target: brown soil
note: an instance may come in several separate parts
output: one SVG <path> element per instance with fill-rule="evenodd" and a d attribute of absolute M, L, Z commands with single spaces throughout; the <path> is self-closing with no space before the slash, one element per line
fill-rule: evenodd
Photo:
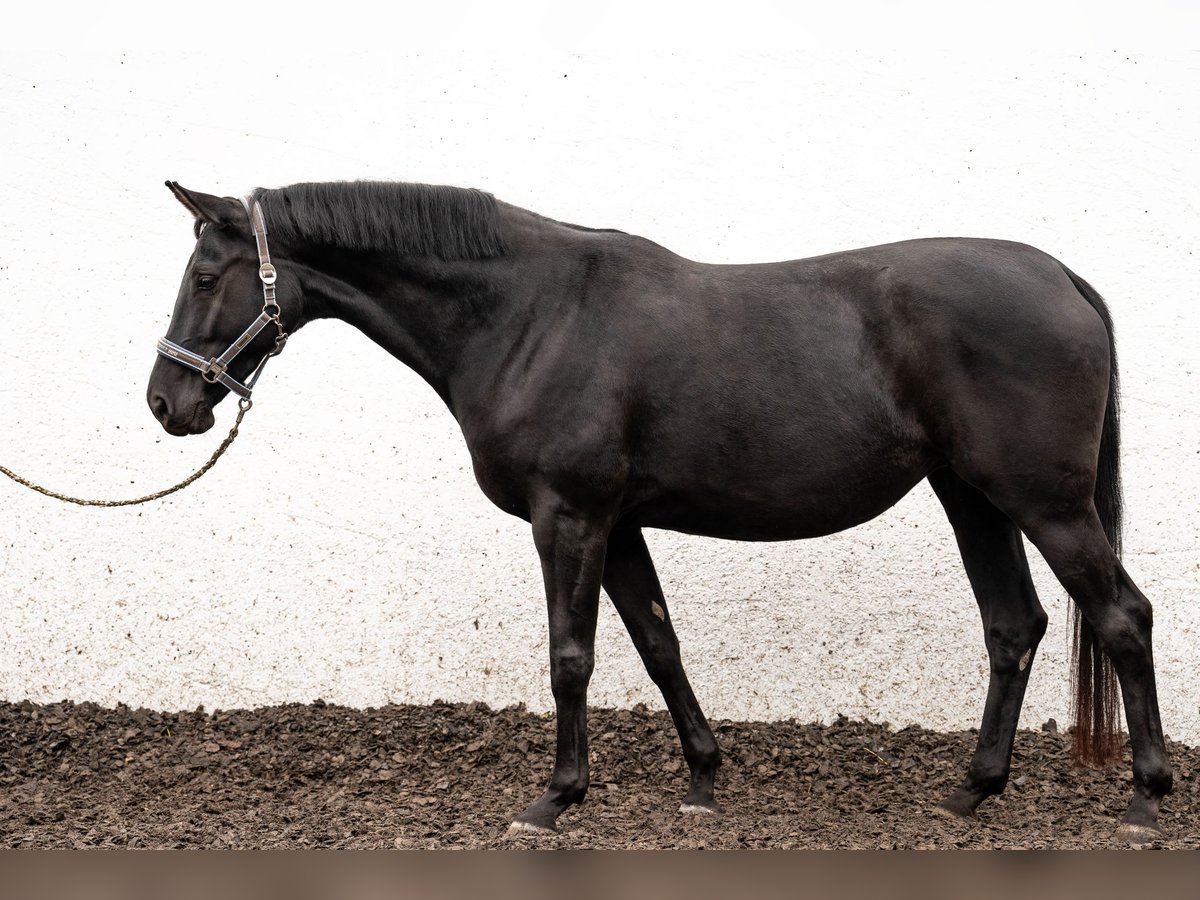
<path fill-rule="evenodd" d="M 1107 773 L 1071 768 L 1065 737 L 1052 730 L 1019 733 L 1010 787 L 970 821 L 934 816 L 933 807 L 960 779 L 974 746 L 974 735 L 842 721 L 827 727 L 794 723 L 714 723 L 726 760 L 718 780 L 721 817 L 682 817 L 677 811 L 687 775 L 668 716 L 644 709 L 590 711 L 592 788 L 586 804 L 563 814 L 559 836 L 505 838 L 508 821 L 542 791 L 552 762 L 553 720 L 516 708 L 494 711 L 481 704 L 388 707 L 363 711 L 317 703 L 244 711 L 166 713 L 82 704 L 0 703 L 0 847 L 572 847 L 850 847 L 855 848 L 1118 847 L 1113 830 L 1131 791 L 1128 763 Z M 1172 744 L 1177 786 L 1163 809 L 1164 847 L 1200 847 L 1200 749 Z"/>

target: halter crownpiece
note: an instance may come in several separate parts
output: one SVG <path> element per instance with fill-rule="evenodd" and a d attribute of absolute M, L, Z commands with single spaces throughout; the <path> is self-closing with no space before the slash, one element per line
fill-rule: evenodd
<path fill-rule="evenodd" d="M 254 236 L 260 264 L 258 274 L 263 287 L 263 305 L 261 313 L 220 356 L 208 359 L 164 337 L 157 341 L 157 353 L 200 373 L 207 382 L 221 384 L 239 397 L 239 406 L 249 409 L 251 392 L 268 359 L 279 354 L 283 350 L 288 336 L 281 322 L 281 310 L 276 300 L 275 287 L 277 272 L 270 259 L 265 219 L 260 204 L 249 196 L 242 199 Z M 228 367 L 237 355 L 248 346 L 261 331 L 273 322 L 277 330 L 274 347 L 262 358 L 244 384 L 229 374 Z"/>

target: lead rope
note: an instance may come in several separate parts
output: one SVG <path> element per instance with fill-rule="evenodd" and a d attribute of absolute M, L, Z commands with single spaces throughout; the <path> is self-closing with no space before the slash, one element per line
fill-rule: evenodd
<path fill-rule="evenodd" d="M 165 497 L 186 487 L 198 479 L 211 469 L 234 441 L 239 432 L 239 427 L 246 413 L 251 407 L 250 401 L 246 399 L 239 403 L 236 419 L 228 434 L 207 462 L 202 467 L 182 481 L 168 488 L 138 498 L 119 500 L 93 499 L 79 498 L 54 491 L 20 476 L 4 466 L 0 466 L 0 472 L 19 484 L 44 495 L 65 502 L 81 506 L 96 507 L 121 507 L 141 504 Z"/>

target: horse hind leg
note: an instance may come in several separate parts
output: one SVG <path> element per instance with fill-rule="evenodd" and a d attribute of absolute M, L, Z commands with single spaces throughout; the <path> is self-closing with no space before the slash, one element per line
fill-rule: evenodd
<path fill-rule="evenodd" d="M 986 797 L 1000 793 L 1007 783 L 1016 728 L 1036 649 L 1045 631 L 1048 620 L 1034 589 L 1019 529 L 986 496 L 946 468 L 932 473 L 928 478 L 946 512 L 955 533 L 964 566 L 980 609 L 990 664 L 989 686 L 977 746 L 962 785 L 939 804 L 938 809 L 959 816 L 971 816 Z"/>
<path fill-rule="evenodd" d="M 1118 833 L 1134 842 L 1160 834 L 1158 823 L 1159 804 L 1172 787 L 1172 772 L 1166 752 L 1159 714 L 1151 649 L 1152 611 L 1150 603 L 1132 581 L 1109 542 L 1093 504 L 1079 504 L 1074 514 L 1047 510 L 1029 515 L 1022 527 L 1086 618 L 1104 653 L 1112 661 L 1121 687 L 1131 746 L 1134 790 L 1131 803 L 1121 822 Z M 1093 740 L 1106 743 L 1108 735 L 1093 735 Z"/>
<path fill-rule="evenodd" d="M 622 529 L 613 531 L 609 538 L 602 583 L 622 620 L 651 678 L 660 689 L 679 735 L 684 755 L 690 769 L 690 785 L 679 810 L 686 813 L 715 813 L 721 810 L 714 798 L 714 781 L 721 757 L 714 735 L 693 693 L 683 668 L 678 644 L 658 578 L 640 529 Z"/>

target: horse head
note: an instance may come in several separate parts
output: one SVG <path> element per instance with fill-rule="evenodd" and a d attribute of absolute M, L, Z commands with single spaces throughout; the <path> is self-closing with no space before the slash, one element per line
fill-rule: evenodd
<path fill-rule="evenodd" d="M 187 190 L 174 182 L 166 182 L 173 194 L 195 217 L 196 244 L 184 272 L 167 335 L 159 343 L 159 354 L 148 383 L 147 400 L 152 412 L 170 435 L 203 434 L 214 424 L 213 407 L 232 391 L 239 395 L 241 404 L 249 405 L 249 389 L 266 359 L 282 347 L 281 301 L 276 299 L 276 274 L 266 255 L 265 225 L 257 242 L 252 203 Z M 278 286 L 278 295 L 299 296 L 298 281 L 284 278 Z"/>

